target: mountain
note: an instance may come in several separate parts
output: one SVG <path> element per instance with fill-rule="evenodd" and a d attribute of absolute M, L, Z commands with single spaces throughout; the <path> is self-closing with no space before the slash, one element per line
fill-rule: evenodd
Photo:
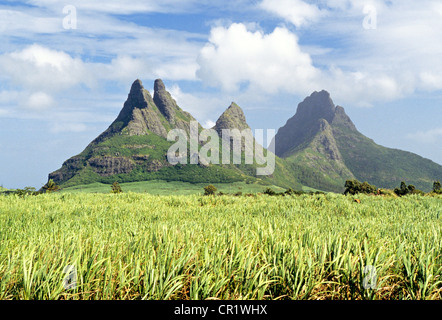
<path fill-rule="evenodd" d="M 323 190 L 342 191 L 345 180 L 354 179 L 361 181 L 366 181 L 379 187 L 390 188 L 398 187 L 403 180 L 423 190 L 430 191 L 434 180 L 442 179 L 442 166 L 412 153 L 384 147 L 379 145 L 359 132 L 341 106 L 335 106 L 328 92 L 324 91 L 315 92 L 299 104 L 295 115 L 282 127 L 278 131 L 272 142 L 276 155 L 286 160 L 299 182 L 305 185 Z"/>
<path fill-rule="evenodd" d="M 113 123 L 101 134 L 88 145 L 82 153 L 65 161 L 60 169 L 49 174 L 49 178 L 58 184 L 65 187 L 99 182 L 103 183 L 144 181 L 160 179 L 170 181 L 181 181 L 197 183 L 227 183 L 241 181 L 297 188 L 302 187 L 286 169 L 282 159 L 276 159 L 276 171 L 270 176 L 259 176 L 255 173 L 260 165 L 254 161 L 250 166 L 243 163 L 235 164 L 231 161 L 225 164 L 206 164 L 200 159 L 199 163 L 195 165 L 190 164 L 195 154 L 188 153 L 186 158 L 187 162 L 173 165 L 168 160 L 167 154 L 174 141 L 167 141 L 168 133 L 173 129 L 182 129 L 189 138 L 187 146 L 191 151 L 190 141 L 192 131 L 191 124 L 196 124 L 197 132 L 201 133 L 203 129 L 191 114 L 182 110 L 166 89 L 162 80 L 156 79 L 154 86 L 154 97 L 143 86 L 141 80 L 136 80 L 132 85 L 126 101 L 121 111 Z M 213 129 L 221 138 L 223 129 L 237 129 L 241 131 L 249 128 L 244 113 L 238 105 L 232 103 L 228 109 L 221 115 Z M 244 159 L 246 150 L 242 148 L 238 157 Z M 203 150 L 203 144 L 201 140 L 197 145 L 198 151 Z M 222 142 L 216 148 L 222 157 Z M 234 152 L 229 153 L 228 158 L 233 159 Z M 252 134 L 251 139 L 255 142 Z"/>
<path fill-rule="evenodd" d="M 296 113 L 284 126 L 279 129 L 267 151 L 256 142 L 242 109 L 233 102 L 220 116 L 212 130 L 204 130 L 191 114 L 181 109 L 167 90 L 162 80 L 156 79 L 153 97 L 144 87 L 140 80 L 134 81 L 121 111 L 113 123 L 79 154 L 65 161 L 60 169 L 49 174 L 49 178 L 64 187 L 100 182 L 104 183 L 160 180 L 199 183 L 228 183 L 241 181 L 266 185 L 273 185 L 298 190 L 305 186 L 326 191 L 342 192 L 346 180 L 355 179 L 386 188 L 398 187 L 402 180 L 425 191 L 431 191 L 433 180 L 442 180 L 442 166 L 409 152 L 387 148 L 379 145 L 359 132 L 342 107 L 335 105 L 327 91 L 315 92 L 298 105 Z M 172 163 L 168 157 L 168 151 L 181 141 L 180 137 L 170 142 L 167 138 L 172 129 L 179 129 L 186 137 L 184 145 L 190 152 L 182 156 L 180 147 L 175 153 L 178 164 Z M 274 170 L 263 175 L 260 171 L 271 163 L 274 158 Z M 262 154 L 256 152 L 254 146 L 262 147 Z M 251 148 L 246 147 L 241 141 L 248 141 Z M 196 133 L 199 138 L 196 142 L 192 138 Z M 227 130 L 231 134 L 225 136 Z M 274 150 L 275 155 L 268 150 Z M 204 134 L 209 135 L 203 139 Z"/>

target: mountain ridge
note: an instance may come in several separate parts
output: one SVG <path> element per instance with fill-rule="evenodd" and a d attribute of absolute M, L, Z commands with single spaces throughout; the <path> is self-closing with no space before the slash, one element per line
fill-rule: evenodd
<path fill-rule="evenodd" d="M 360 133 L 342 106 L 336 106 L 327 91 L 323 90 L 319 92 L 315 92 L 298 105 L 295 115 L 288 120 L 284 126 L 280 128 L 272 142 L 278 156 L 290 162 L 294 171 L 302 171 L 303 175 L 297 175 L 300 182 L 315 188 L 325 186 L 327 190 L 341 191 L 346 180 L 355 179 L 366 181 L 379 187 L 392 188 L 397 187 L 401 181 L 405 181 L 425 190 L 431 190 L 432 181 L 442 179 L 442 166 L 413 153 L 395 149 L 387 148 L 377 144 L 371 139 Z M 322 133 L 322 142 L 318 142 L 318 135 Z"/>
<path fill-rule="evenodd" d="M 208 183 L 245 181 L 301 190 L 305 186 L 326 191 L 342 192 L 345 181 L 349 179 L 358 179 L 382 187 L 394 188 L 402 181 L 414 184 L 420 188 L 428 190 L 434 180 L 442 180 L 442 166 L 415 154 L 381 146 L 359 132 L 343 107 L 335 105 L 330 94 L 326 90 L 316 91 L 299 103 L 295 115 L 288 119 L 285 125 L 280 128 L 272 141 L 269 150 L 275 150 L 275 170 L 267 176 L 258 176 L 255 172 L 262 157 L 254 159 L 252 163 L 204 164 L 200 162 L 196 165 L 181 164 L 173 165 L 168 162 L 167 153 L 173 142 L 166 139 L 171 129 L 181 129 L 189 136 L 191 132 L 191 124 L 196 122 L 200 133 L 203 129 L 202 125 L 189 113 L 181 109 L 166 88 L 161 79 L 155 79 L 153 96 L 144 87 L 141 80 L 136 79 L 132 84 L 126 101 L 117 117 L 106 130 L 97 137 L 79 154 L 65 161 L 61 168 L 49 174 L 48 178 L 63 186 L 69 186 L 99 182 L 104 183 L 145 181 L 159 179 L 171 181 L 201 182 Z M 228 108 L 221 114 L 212 128 L 221 139 L 225 129 L 239 129 L 231 131 L 240 135 L 239 140 L 250 138 L 254 145 L 258 145 L 247 122 L 244 111 L 233 101 Z M 243 146 L 237 159 L 244 160 L 247 151 Z M 220 142 L 218 151 L 224 151 Z M 198 140 L 198 148 L 202 147 L 202 142 Z M 231 144 L 235 140 L 229 136 Z M 269 155 L 268 150 L 264 150 L 265 154 Z M 233 160 L 233 154 L 228 157 Z"/>

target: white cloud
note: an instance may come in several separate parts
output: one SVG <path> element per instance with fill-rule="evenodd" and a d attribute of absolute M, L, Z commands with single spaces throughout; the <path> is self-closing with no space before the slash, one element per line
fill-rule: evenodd
<path fill-rule="evenodd" d="M 229 106 L 226 103 L 226 98 L 222 95 L 213 95 L 201 93 L 196 95 L 182 91 L 178 84 L 173 84 L 168 90 L 179 106 L 184 110 L 190 113 L 201 123 L 208 124 L 212 123 L 213 115 L 223 111 Z"/>
<path fill-rule="evenodd" d="M 0 117 L 3 117 L 8 115 L 9 113 L 9 111 L 5 109 L 0 109 Z"/>
<path fill-rule="evenodd" d="M 10 78 L 16 86 L 24 87 L 30 91 L 37 91 L 54 92 L 68 88 L 82 83 L 88 85 L 90 84 L 91 75 L 82 59 L 74 58 L 62 51 L 53 50 L 37 44 L 34 44 L 23 49 L 23 50 L 10 53 L 6 53 L 0 56 L 0 71 L 4 77 Z"/>
<path fill-rule="evenodd" d="M 278 27 L 272 33 L 266 34 L 260 31 L 250 32 L 243 24 L 232 24 L 229 28 L 219 27 L 213 28 L 207 45 L 202 49 L 198 60 L 200 65 L 197 76 L 211 85 L 220 87 L 229 92 L 238 92 L 244 84 L 248 87 L 248 93 L 264 92 L 268 94 L 274 94 L 280 91 L 303 96 L 310 95 L 314 90 L 327 89 L 339 103 L 350 103 L 365 107 L 370 106 L 372 102 L 382 100 L 390 100 L 401 96 L 403 88 L 399 84 L 396 78 L 386 72 L 352 71 L 345 71 L 337 66 L 321 69 L 314 66 L 311 56 L 299 46 L 297 36 L 285 28 Z"/>
<path fill-rule="evenodd" d="M 421 131 L 407 135 L 408 138 L 416 141 L 420 143 L 429 144 L 435 143 L 442 140 L 442 128 L 437 128 L 426 131 Z"/>
<path fill-rule="evenodd" d="M 209 119 L 209 120 L 206 121 L 202 126 L 207 129 L 209 129 L 213 128 L 216 124 L 217 123 L 213 121 Z"/>
<path fill-rule="evenodd" d="M 297 27 L 300 27 L 314 21 L 318 20 L 322 14 L 316 5 L 309 4 L 304 1 L 300 0 L 263 0 L 260 5 L 261 8 L 274 14 L 281 17 L 290 22 Z"/>
<path fill-rule="evenodd" d="M 68 132 L 77 133 L 87 131 L 87 129 L 88 129 L 86 125 L 82 123 L 77 123 L 67 122 L 61 123 L 57 122 L 52 124 L 51 123 L 50 130 L 52 133 L 64 133 Z"/>
<path fill-rule="evenodd" d="M 86 11 L 90 12 L 92 11 L 109 13 L 114 14 L 126 14 L 154 12 L 166 13 L 169 12 L 182 12 L 198 1 L 194 0 L 164 0 L 160 1 L 154 0 L 109 0 L 105 2 L 101 1 L 71 0 L 67 4 L 74 6 L 79 11 Z M 48 0 L 32 0 L 28 3 L 41 7 L 60 8 L 60 12 L 63 7 L 58 1 Z"/>
<path fill-rule="evenodd" d="M 300 50 L 297 36 L 284 28 L 276 28 L 271 34 L 264 34 L 259 31 L 251 32 L 242 24 L 232 24 L 229 28 L 217 27 L 212 29 L 208 44 L 201 51 L 198 59 L 200 67 L 196 75 L 213 86 L 219 86 L 228 91 L 237 90 L 244 83 L 249 83 L 252 87 L 257 87 L 270 93 L 275 93 L 281 89 L 289 89 L 295 87 L 303 87 L 303 83 L 310 83 L 317 75 L 318 71 L 312 64 L 310 56 Z"/>
<path fill-rule="evenodd" d="M 38 92 L 31 94 L 26 101 L 24 107 L 30 108 L 35 110 L 39 110 L 46 109 L 50 107 L 54 104 L 54 102 L 53 98 L 49 95 L 43 92 Z"/>

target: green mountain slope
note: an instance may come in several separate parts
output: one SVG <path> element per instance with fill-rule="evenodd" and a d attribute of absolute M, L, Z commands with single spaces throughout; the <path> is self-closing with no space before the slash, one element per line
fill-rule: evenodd
<path fill-rule="evenodd" d="M 94 183 L 131 182 L 155 180 L 192 182 L 193 183 L 228 183 L 239 182 L 256 183 L 266 185 L 276 185 L 286 188 L 301 189 L 302 185 L 298 183 L 281 159 L 276 159 L 276 171 L 270 176 L 257 176 L 256 169 L 261 166 L 255 161 L 251 164 L 245 164 L 245 149 L 241 148 L 239 156 L 243 161 L 238 164 L 233 164 L 233 151 L 227 164 L 221 164 L 222 150 L 221 141 L 218 147 L 220 158 L 219 164 L 203 164 L 200 159 L 199 164 L 190 164 L 190 160 L 194 155 L 187 154 L 187 164 L 170 165 L 167 156 L 168 149 L 176 142 L 167 141 L 167 135 L 171 129 L 182 129 L 189 137 L 191 130 L 191 122 L 197 122 L 199 133 L 203 128 L 191 115 L 180 108 L 167 91 L 162 81 L 158 79 L 155 82 L 153 98 L 138 79 L 134 82 L 123 108 L 118 116 L 108 129 L 90 143 L 82 153 L 67 160 L 60 169 L 50 174 L 48 179 L 53 179 L 56 183 L 65 187 L 69 187 Z M 241 131 L 250 128 L 240 107 L 233 103 L 221 116 L 213 129 L 221 135 L 223 129 L 237 129 Z M 199 141 L 198 150 L 203 147 L 203 143 Z M 190 151 L 190 141 L 187 145 Z M 252 135 L 251 139 L 255 142 Z"/>
<path fill-rule="evenodd" d="M 297 179 L 305 185 L 331 191 L 342 191 L 345 180 L 355 178 L 361 181 L 366 181 L 379 187 L 392 188 L 399 186 L 401 181 L 405 181 L 425 191 L 430 191 L 434 180 L 442 179 L 442 166 L 412 153 L 384 147 L 379 145 L 359 132 L 342 107 L 335 106 L 328 92 L 322 91 L 314 93 L 300 104 L 294 117 L 288 120 L 285 126 L 279 129 L 273 143 L 277 155 L 283 158 L 291 165 Z"/>

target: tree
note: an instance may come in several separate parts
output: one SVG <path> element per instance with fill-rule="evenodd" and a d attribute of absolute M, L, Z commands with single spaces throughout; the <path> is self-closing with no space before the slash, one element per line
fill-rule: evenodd
<path fill-rule="evenodd" d="M 204 195 L 214 195 L 217 190 L 217 188 L 216 187 L 212 185 L 207 185 L 209 186 L 204 187 Z"/>
<path fill-rule="evenodd" d="M 122 189 L 118 182 L 115 181 L 112 185 L 111 188 L 112 188 L 111 193 L 117 194 L 118 193 L 123 193 Z"/>
<path fill-rule="evenodd" d="M 52 180 L 54 179 L 50 179 L 46 185 L 44 186 L 43 187 L 44 192 L 49 193 L 55 192 L 60 190 L 60 187 Z"/>
<path fill-rule="evenodd" d="M 370 194 L 377 194 L 377 189 L 375 186 L 371 185 L 367 182 L 362 183 L 357 180 L 347 180 L 345 183 L 345 191 L 344 193 L 345 195 L 349 194 L 354 195 L 359 193 Z"/>
<path fill-rule="evenodd" d="M 420 190 L 416 189 L 417 188 L 413 185 L 408 185 L 403 181 L 402 180 L 400 187 L 401 188 L 395 188 L 394 191 L 398 196 L 404 196 L 410 194 L 419 194 L 421 195 L 425 193 Z"/>
<path fill-rule="evenodd" d="M 272 196 L 276 195 L 276 192 L 270 188 L 268 188 L 264 191 L 264 195 L 265 194 Z"/>
<path fill-rule="evenodd" d="M 433 185 L 433 192 L 436 193 L 441 194 L 442 192 L 442 187 L 440 181 L 435 181 Z"/>

